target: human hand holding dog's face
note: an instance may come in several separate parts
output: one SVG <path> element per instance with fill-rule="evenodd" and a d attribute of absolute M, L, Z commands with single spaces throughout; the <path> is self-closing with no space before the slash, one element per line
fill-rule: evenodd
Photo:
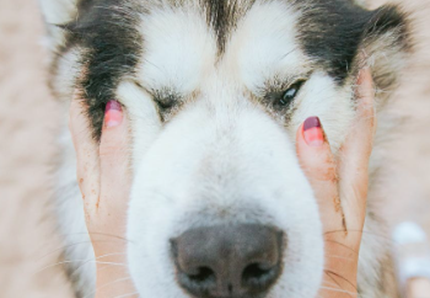
<path fill-rule="evenodd" d="M 99 145 L 93 140 L 83 105 L 79 98 L 75 97 L 71 104 L 70 125 L 77 156 L 77 176 L 84 204 L 86 223 L 91 239 L 95 254 L 97 267 L 97 290 L 96 297 L 112 297 L 126 293 L 134 292 L 128 273 L 126 251 L 127 241 L 125 237 L 127 212 L 131 183 L 131 174 L 129 168 L 128 141 L 128 125 L 127 118 L 118 102 L 112 100 L 107 104 L 101 140 Z"/>
<path fill-rule="evenodd" d="M 320 209 L 320 213 L 323 225 L 326 261 L 323 282 L 320 292 L 320 297 L 326 297 L 335 298 L 356 296 L 358 257 L 366 212 L 366 206 L 368 186 L 368 167 L 376 125 L 376 121 L 374 113 L 374 99 L 371 72 L 367 69 L 360 72 L 358 83 L 357 97 L 358 105 L 356 119 L 337 158 L 332 153 L 330 147 L 318 118 L 308 118 L 297 133 L 297 151 L 302 167 L 310 182 L 315 193 Z"/>
<path fill-rule="evenodd" d="M 333 156 L 319 119 L 315 117 L 307 119 L 297 132 L 297 152 L 302 166 L 312 186 L 318 201 L 324 232 L 326 259 L 324 278 L 319 297 L 339 298 L 344 297 L 351 297 L 351 293 L 356 293 L 356 282 L 359 247 L 361 242 L 361 233 L 364 223 L 368 182 L 368 165 L 375 128 L 371 71 L 365 70 L 360 73 L 358 99 L 358 113 L 355 124 L 339 154 L 339 161 Z M 87 227 L 90 234 L 98 264 L 97 297 L 135 292 L 129 279 L 126 264 L 126 219 L 131 182 L 128 151 L 128 127 L 127 118 L 118 102 L 112 101 L 107 104 L 101 141 L 99 146 L 92 139 L 82 104 L 77 97 L 72 101 L 70 125 L 78 161 L 78 179 L 84 203 Z M 103 268 L 107 262 L 119 265 Z M 116 280 L 120 281 L 106 286 Z"/>

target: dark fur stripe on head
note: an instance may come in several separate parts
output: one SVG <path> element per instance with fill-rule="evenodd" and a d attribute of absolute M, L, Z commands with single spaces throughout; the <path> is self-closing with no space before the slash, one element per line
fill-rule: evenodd
<path fill-rule="evenodd" d="M 78 45 L 86 50 L 82 62 L 86 70 L 85 75 L 80 83 L 88 104 L 88 114 L 92 124 L 95 138 L 100 139 L 105 106 L 108 101 L 114 98 L 117 85 L 124 76 L 133 74 L 144 47 L 144 41 L 139 29 L 142 16 L 146 13 L 143 3 L 127 0 L 81 0 L 78 5 L 79 13 L 75 21 L 63 26 L 68 32 L 66 49 Z M 387 6 L 374 11 L 368 11 L 355 5 L 350 0 L 280 0 L 294 5 L 301 13 L 298 24 L 290 24 L 297 26 L 299 33 L 297 38 L 306 54 L 316 61 L 315 65 L 324 69 L 341 84 L 345 81 L 359 49 L 367 42 L 371 42 L 386 32 L 395 31 L 390 42 L 404 48 L 407 42 L 406 16 L 393 6 Z M 170 0 L 169 4 L 176 8 L 187 3 L 199 3 L 206 16 L 207 22 L 217 36 L 218 52 L 222 56 L 230 36 L 235 29 L 238 23 L 254 4 L 257 0 Z M 157 1 L 148 1 L 145 7 L 162 5 Z"/>
<path fill-rule="evenodd" d="M 143 47 L 142 37 L 137 28 L 140 14 L 135 7 L 129 7 L 126 1 L 107 0 L 99 1 L 91 1 L 87 0 L 80 3 L 79 17 L 74 22 L 64 26 L 69 32 L 68 47 L 75 45 L 82 46 L 88 50 L 81 63 L 86 66 L 86 72 L 80 84 L 83 90 L 88 106 L 88 114 L 94 130 L 94 136 L 98 141 L 100 137 L 104 115 L 104 109 L 108 101 L 114 99 L 116 87 L 123 76 L 132 74 L 136 66 Z"/>
<path fill-rule="evenodd" d="M 229 36 L 236 27 L 238 21 L 242 18 L 255 2 L 255 0 L 199 0 L 202 6 L 205 11 L 208 24 L 215 32 L 217 39 L 218 47 L 218 51 L 221 55 L 225 51 L 225 47 Z"/>
<path fill-rule="evenodd" d="M 407 46 L 406 16 L 400 12 L 400 10 L 393 6 L 386 6 L 374 11 L 368 11 L 353 4 L 352 1 L 344 0 L 314 0 L 305 2 L 304 11 L 299 21 L 300 35 L 304 51 L 327 69 L 329 74 L 333 77 L 340 83 L 347 77 L 354 59 L 359 49 L 366 40 L 372 40 L 383 34 L 391 31 L 395 31 L 393 43 L 402 48 Z"/>

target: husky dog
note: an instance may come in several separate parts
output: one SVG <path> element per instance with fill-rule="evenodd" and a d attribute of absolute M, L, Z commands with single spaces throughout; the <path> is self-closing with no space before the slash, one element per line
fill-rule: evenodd
<path fill-rule="evenodd" d="M 384 117 L 384 106 L 411 49 L 410 27 L 407 14 L 398 7 L 390 4 L 370 12 L 351 0 L 40 0 L 48 31 L 49 46 L 51 50 L 51 87 L 57 98 L 67 103 L 76 89 L 84 94 L 90 125 L 96 142 L 100 137 L 105 105 L 111 99 L 117 99 L 124 107 L 130 120 L 132 139 L 129 145 L 134 180 L 129 206 L 127 232 L 129 270 L 140 297 L 157 298 L 305 298 L 316 297 L 324 272 L 322 227 L 314 194 L 298 162 L 295 150 L 295 134 L 300 124 L 308 117 L 317 115 L 321 119 L 333 151 L 337 154 L 356 115 L 355 82 L 362 65 L 370 65 L 377 90 L 378 117 Z M 95 266 L 84 219 L 81 197 L 76 179 L 75 156 L 69 133 L 64 124 L 62 159 L 58 173 L 58 205 L 59 223 L 65 242 L 65 255 L 72 263 L 68 270 L 78 297 L 91 297 L 94 292 Z M 360 297 L 373 298 L 393 297 L 392 275 L 388 263 L 388 248 L 380 234 L 382 221 L 374 192 L 381 163 L 374 158 L 371 163 L 371 185 L 367 220 L 360 258 L 359 279 Z M 379 135 L 390 133 L 379 130 Z"/>

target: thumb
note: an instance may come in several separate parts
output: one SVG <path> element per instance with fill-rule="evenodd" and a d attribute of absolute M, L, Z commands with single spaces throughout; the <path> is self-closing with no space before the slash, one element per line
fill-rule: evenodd
<path fill-rule="evenodd" d="M 310 117 L 302 124 L 297 132 L 296 141 L 296 146 L 297 152 L 302 168 L 305 172 L 307 177 L 311 182 L 316 181 L 331 181 L 336 178 L 336 172 L 334 159 L 329 145 L 326 139 L 324 131 L 321 122 L 318 117 Z"/>
<path fill-rule="evenodd" d="M 324 225 L 324 232 L 338 230 L 343 226 L 343 213 L 340 199 L 338 191 L 338 182 L 336 164 L 330 147 L 327 141 L 320 121 L 318 117 L 310 117 L 301 125 L 297 133 L 296 140 L 296 146 L 297 152 L 301 166 L 312 187 L 318 202 L 320 211 L 320 215 Z"/>
<path fill-rule="evenodd" d="M 130 184 L 128 140 L 128 122 L 120 103 L 116 101 L 109 101 L 106 107 L 104 123 L 103 128 L 99 151 L 101 175 L 101 192 L 103 196 L 99 207 L 112 210 L 111 208 L 117 206 L 122 209 L 127 205 L 121 198 L 128 198 L 129 188 Z"/>

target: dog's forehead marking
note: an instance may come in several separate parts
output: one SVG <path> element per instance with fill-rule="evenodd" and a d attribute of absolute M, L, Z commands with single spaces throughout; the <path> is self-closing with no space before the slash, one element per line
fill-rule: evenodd
<path fill-rule="evenodd" d="M 230 35 L 242 17 L 246 14 L 248 10 L 252 8 L 256 0 L 246 0 L 224 1 L 200 0 L 204 9 L 208 25 L 214 30 L 217 40 L 218 50 L 220 54 L 224 52 Z"/>
<path fill-rule="evenodd" d="M 304 72 L 306 59 L 300 48 L 296 39 L 297 34 L 295 25 L 298 18 L 298 12 L 288 5 L 277 1 L 262 3 L 256 3 L 245 12 L 236 22 L 223 46 L 223 53 L 220 55 L 219 34 L 213 26 L 207 22 L 205 13 L 194 8 L 185 6 L 176 8 L 155 9 L 148 15 L 142 16 L 141 31 L 145 45 L 141 62 L 138 67 L 138 78 L 149 90 L 172 89 L 181 94 L 189 94 L 205 85 L 210 84 L 209 80 L 223 80 L 226 85 L 240 85 L 252 90 L 263 88 L 265 83 L 275 77 L 288 78 Z"/>
<path fill-rule="evenodd" d="M 148 89 L 154 90 L 166 88 L 173 89 L 177 92 L 184 93 L 191 93 L 198 85 L 201 79 L 214 63 L 217 50 L 215 40 L 198 11 L 188 9 L 181 8 L 177 9 L 156 9 L 149 15 L 142 17 L 141 31 L 145 42 L 145 48 L 141 62 L 138 67 L 138 77 Z"/>
<path fill-rule="evenodd" d="M 280 2 L 273 1 L 273 2 L 255 4 L 238 24 L 237 29 L 232 35 L 231 39 L 226 49 L 225 59 L 226 65 L 231 65 L 237 63 L 240 78 L 248 89 L 252 90 L 263 88 L 265 83 L 276 77 L 284 79 L 303 73 L 305 68 L 306 59 L 302 52 L 296 37 L 298 36 L 296 25 L 299 13 L 291 6 Z"/>

